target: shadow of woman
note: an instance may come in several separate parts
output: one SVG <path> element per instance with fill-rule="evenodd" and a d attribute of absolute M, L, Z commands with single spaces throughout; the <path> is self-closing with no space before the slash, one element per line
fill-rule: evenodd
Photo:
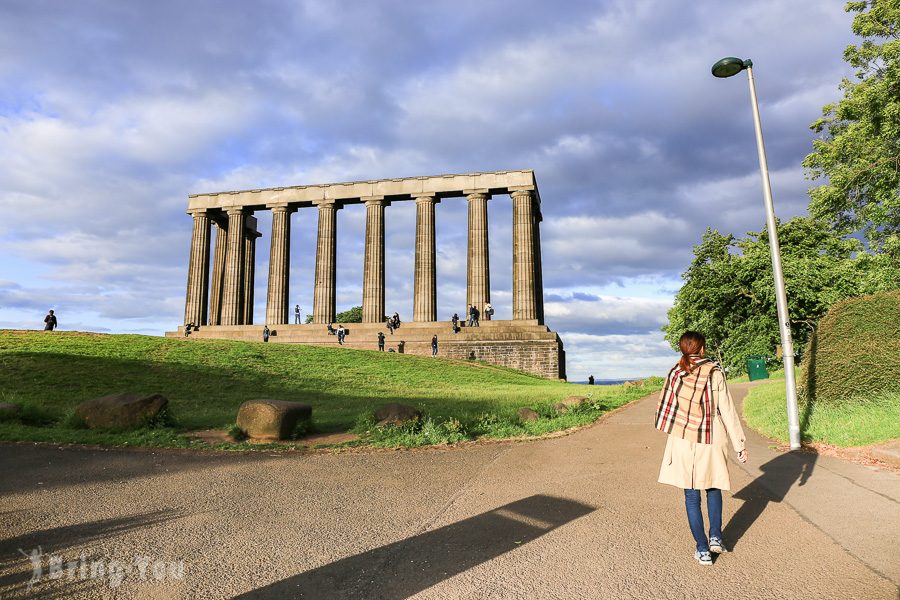
<path fill-rule="evenodd" d="M 745 501 L 729 521 L 723 532 L 723 536 L 733 548 L 771 502 L 782 502 L 794 483 L 799 480 L 798 486 L 804 485 L 812 474 L 818 455 L 814 453 L 792 451 L 778 456 L 760 467 L 762 474 L 749 484 L 732 496 Z"/>

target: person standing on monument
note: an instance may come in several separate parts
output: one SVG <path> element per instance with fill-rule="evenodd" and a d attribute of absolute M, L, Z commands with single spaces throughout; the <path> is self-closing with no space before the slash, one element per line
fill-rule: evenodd
<path fill-rule="evenodd" d="M 383 352 L 385 349 L 385 335 L 383 332 L 379 331 L 377 336 L 378 340 L 378 350 Z"/>
<path fill-rule="evenodd" d="M 437 356 L 438 350 L 438 340 L 437 335 L 434 335 L 431 341 L 432 355 L 433 357 Z"/>
<path fill-rule="evenodd" d="M 390 334 L 393 335 L 394 331 L 393 317 L 390 318 L 388 318 L 386 322 L 386 326 Z"/>
<path fill-rule="evenodd" d="M 467 314 L 468 312 L 467 327 L 474 327 L 474 322 L 475 306 L 476 305 L 472 304 L 468 307 Z"/>
<path fill-rule="evenodd" d="M 343 325 L 341 324 L 340 323 L 337 329 L 337 338 L 340 345 L 343 345 L 345 337 L 346 331 Z"/>
<path fill-rule="evenodd" d="M 492 317 L 494 313 L 494 310 L 491 304 L 489 302 L 485 304 L 484 309 L 484 313 L 486 320 L 491 320 Z"/>
<path fill-rule="evenodd" d="M 268 342 L 270 335 L 270 331 L 267 325 L 264 325 L 262 332 L 263 342 Z"/>
<path fill-rule="evenodd" d="M 57 318 L 54 313 L 54 310 L 50 309 L 44 320 L 45 325 L 44 330 L 47 331 L 53 331 L 57 327 L 58 323 Z"/>
<path fill-rule="evenodd" d="M 460 329 L 459 324 L 459 317 L 457 313 L 454 313 L 451 319 L 452 326 L 452 330 L 454 334 L 458 333 Z"/>
<path fill-rule="evenodd" d="M 299 304 L 297 304 L 294 309 L 295 323 L 296 324 L 301 324 L 301 309 Z"/>
<path fill-rule="evenodd" d="M 474 327 L 480 327 L 480 322 L 479 324 L 480 316 L 480 312 L 476 305 L 472 305 L 472 321 Z"/>
<path fill-rule="evenodd" d="M 728 437 L 740 463 L 746 462 L 745 437 L 737 411 L 727 388 L 723 371 L 717 363 L 705 357 L 705 337 L 698 332 L 686 331 L 678 341 L 682 355 L 678 363 L 670 370 L 658 402 L 655 417 L 655 427 L 669 435 L 660 469 L 658 482 L 684 489 L 684 497 L 689 526 L 696 543 L 695 559 L 702 565 L 712 565 L 711 553 L 727 552 L 722 537 L 722 490 L 731 489 L 727 461 Z M 709 539 L 706 534 L 701 506 L 701 490 L 706 490 L 707 508 L 709 519 Z"/>

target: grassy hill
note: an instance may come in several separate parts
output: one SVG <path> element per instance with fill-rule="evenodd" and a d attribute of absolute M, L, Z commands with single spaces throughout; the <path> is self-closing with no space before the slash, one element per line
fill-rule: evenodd
<path fill-rule="evenodd" d="M 834 305 L 820 320 L 806 347 L 798 379 L 798 387 L 801 435 L 804 441 L 828 443 L 843 447 L 868 445 L 900 437 L 900 290 L 848 299 Z M 787 432 L 786 395 L 782 380 L 753 388 L 744 402 L 744 417 L 752 427 L 770 437 L 785 440 Z"/>
<path fill-rule="evenodd" d="M 836 404 L 857 398 L 868 400 L 887 392 L 896 391 L 900 382 L 900 290 L 847 299 L 832 306 L 819 322 L 807 345 L 797 390 L 811 402 Z"/>
<path fill-rule="evenodd" d="M 132 335 L 111 335 L 71 332 L 0 331 L 0 401 L 24 405 L 22 418 L 0 422 L 0 439 L 159 446 L 189 446 L 184 431 L 214 428 L 225 429 L 233 425 L 239 405 L 247 399 L 266 398 L 302 401 L 312 404 L 314 428 L 321 433 L 367 428 L 366 418 L 377 405 L 394 400 L 421 408 L 436 435 L 407 436 L 400 444 L 413 445 L 438 441 L 539 434 L 590 422 L 605 411 L 657 390 L 651 387 L 583 386 L 541 379 L 509 369 L 480 363 L 347 349 L 211 340 L 188 340 Z M 85 400 L 121 391 L 164 394 L 169 400 L 174 426 L 128 432 L 100 432 L 83 429 L 73 417 L 74 406 Z M 561 416 L 550 407 L 569 395 L 592 395 L 593 405 Z M 515 412 L 525 405 L 537 410 L 543 418 L 535 422 L 520 423 Z"/>

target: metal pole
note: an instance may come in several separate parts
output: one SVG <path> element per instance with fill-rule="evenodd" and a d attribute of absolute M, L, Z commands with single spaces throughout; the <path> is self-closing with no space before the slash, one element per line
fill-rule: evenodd
<path fill-rule="evenodd" d="M 755 86 L 751 65 L 747 69 L 760 166 L 762 178 L 766 212 L 766 219 L 776 293 L 776 302 L 784 364 L 790 446 L 792 450 L 800 448 L 800 438 L 799 415 L 796 391 L 793 347 L 792 342 L 788 310 L 774 209 Z"/>

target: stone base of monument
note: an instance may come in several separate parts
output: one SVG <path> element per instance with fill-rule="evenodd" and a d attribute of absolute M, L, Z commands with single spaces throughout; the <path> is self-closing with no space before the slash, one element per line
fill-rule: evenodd
<path fill-rule="evenodd" d="M 239 408 L 236 425 L 249 437 L 256 440 L 262 440 L 273 441 L 291 439 L 298 424 L 303 421 L 310 421 L 312 410 L 310 405 L 297 402 L 276 400 L 261 399 L 246 401 Z"/>
<path fill-rule="evenodd" d="M 385 351 L 401 352 L 400 341 L 404 342 L 402 352 L 408 354 L 431 356 L 431 338 L 437 334 L 439 347 L 438 356 L 466 360 L 479 360 L 519 370 L 549 379 L 565 379 L 565 354 L 562 342 L 557 334 L 535 320 L 491 320 L 481 322 L 479 327 L 462 326 L 459 333 L 452 333 L 450 321 L 402 323 L 400 328 L 390 334 L 385 325 L 380 323 L 360 323 L 344 324 L 348 331 L 342 347 L 355 349 L 378 350 L 377 332 L 385 333 Z M 318 346 L 339 347 L 337 336 L 328 334 L 326 324 L 287 325 L 269 325 L 270 333 L 269 343 L 309 344 Z M 262 342 L 263 324 L 230 326 L 204 326 L 192 331 L 189 337 L 185 338 L 183 328 L 166 333 L 166 337 L 179 337 L 186 340 L 209 339 L 226 339 Z"/>

